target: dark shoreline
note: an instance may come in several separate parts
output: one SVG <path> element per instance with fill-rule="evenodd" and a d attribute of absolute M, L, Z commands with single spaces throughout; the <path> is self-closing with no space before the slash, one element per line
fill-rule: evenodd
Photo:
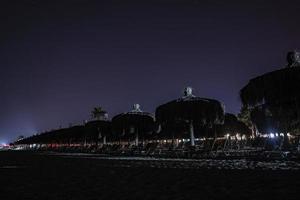
<path fill-rule="evenodd" d="M 0 175 L 2 183 L 1 190 L 1 195 L 7 199 L 176 199 L 291 199 L 299 199 L 300 174 L 300 170 L 230 170 L 183 168 L 164 168 L 150 167 L 146 165 L 138 165 L 130 166 L 119 165 L 120 161 L 114 160 L 92 159 L 84 157 L 79 158 L 48 155 L 43 155 L 31 152 L 12 152 L 0 152 Z"/>

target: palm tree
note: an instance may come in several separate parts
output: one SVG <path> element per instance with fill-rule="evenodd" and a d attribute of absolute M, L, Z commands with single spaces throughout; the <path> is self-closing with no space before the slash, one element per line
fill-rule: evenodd
<path fill-rule="evenodd" d="M 255 129 L 254 131 L 255 128 L 253 123 L 251 119 L 251 110 L 250 108 L 246 106 L 242 106 L 242 107 L 239 114 L 238 113 L 238 117 L 237 115 L 239 121 L 243 122 L 246 126 L 252 130 L 252 134 L 254 137 L 255 133 Z"/>
<path fill-rule="evenodd" d="M 101 120 L 105 119 L 107 115 L 107 112 L 102 109 L 102 107 L 94 107 L 92 111 L 91 110 L 91 115 L 92 119 Z"/>

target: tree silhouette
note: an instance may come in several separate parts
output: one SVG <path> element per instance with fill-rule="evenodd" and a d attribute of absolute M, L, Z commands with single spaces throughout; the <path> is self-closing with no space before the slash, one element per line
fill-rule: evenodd
<path fill-rule="evenodd" d="M 107 112 L 102 109 L 102 107 L 94 107 L 91 113 L 92 120 L 93 119 L 98 120 L 105 119 Z"/>

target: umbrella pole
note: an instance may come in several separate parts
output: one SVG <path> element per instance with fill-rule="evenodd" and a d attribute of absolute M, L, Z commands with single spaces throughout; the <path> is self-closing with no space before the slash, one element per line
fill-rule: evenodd
<path fill-rule="evenodd" d="M 136 131 L 135 140 L 135 145 L 138 146 L 139 141 L 138 134 L 138 130 Z"/>
<path fill-rule="evenodd" d="M 87 145 L 87 139 L 85 135 L 84 143 L 84 147 L 88 146 Z"/>
<path fill-rule="evenodd" d="M 284 134 L 282 142 L 280 149 L 283 150 L 287 150 L 288 149 L 290 145 L 289 144 L 289 139 L 287 133 L 288 132 L 284 132 Z"/>
<path fill-rule="evenodd" d="M 195 146 L 194 130 L 193 122 L 191 119 L 189 126 L 190 136 L 190 138 L 191 146 Z"/>
<path fill-rule="evenodd" d="M 172 132 L 172 147 L 176 146 L 175 145 L 175 139 L 174 132 Z"/>
<path fill-rule="evenodd" d="M 106 145 L 106 136 L 103 136 L 103 145 Z"/>

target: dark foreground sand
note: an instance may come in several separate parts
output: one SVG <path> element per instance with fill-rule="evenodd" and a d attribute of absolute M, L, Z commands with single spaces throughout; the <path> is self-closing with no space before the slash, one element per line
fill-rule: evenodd
<path fill-rule="evenodd" d="M 0 199 L 38 199 L 42 200 L 47 199 L 147 199 L 245 199 L 300 199 L 300 170 L 236 170 L 200 169 L 158 168 L 144 164 L 135 165 L 133 160 L 127 163 L 127 161 L 110 160 L 94 159 L 83 157 L 67 157 L 51 155 L 43 155 L 35 153 L 25 152 L 0 152 Z"/>

